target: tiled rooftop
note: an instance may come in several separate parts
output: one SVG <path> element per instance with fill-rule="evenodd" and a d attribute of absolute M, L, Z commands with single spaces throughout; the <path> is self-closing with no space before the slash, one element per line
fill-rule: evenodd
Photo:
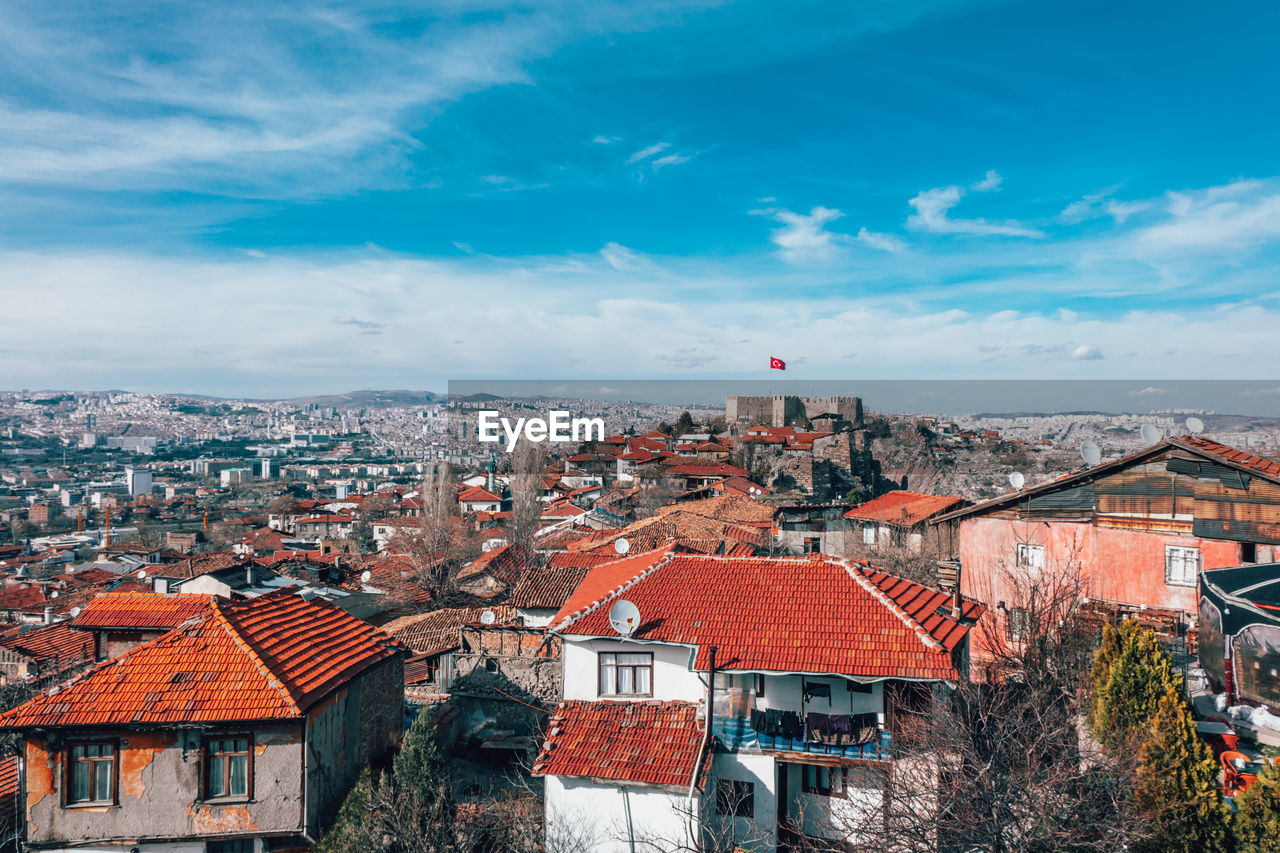
<path fill-rule="evenodd" d="M 91 599 L 73 621 L 75 627 L 83 629 L 117 628 L 126 629 L 171 629 L 205 613 L 211 605 L 212 596 L 126 592 L 111 592 Z"/>
<path fill-rule="evenodd" d="M 607 619 L 612 604 L 623 597 L 639 607 L 642 622 L 634 637 L 697 646 L 695 668 L 706 669 L 709 646 L 718 646 L 717 667 L 730 670 L 827 673 L 869 678 L 959 679 L 949 654 L 969 628 L 950 616 L 948 595 L 865 566 L 821 555 L 803 558 L 737 558 L 695 555 L 650 553 L 594 568 L 551 623 L 556 631 L 570 635 L 616 636 Z M 967 617 L 976 615 L 970 602 Z"/>
<path fill-rule="evenodd" d="M 649 702 L 567 701 L 561 703 L 548 723 L 546 740 L 533 766 L 534 775 L 584 776 L 637 783 L 689 787 L 705 734 L 705 723 L 697 718 L 698 705 L 685 702 Z M 698 776 L 699 787 L 704 782 L 712 751 L 705 750 Z"/>
<path fill-rule="evenodd" d="M 912 526 L 922 522 L 935 515 L 956 508 L 965 502 L 962 497 L 932 495 L 905 491 L 893 491 L 865 503 L 846 512 L 846 518 L 880 522 L 904 526 Z"/>
<path fill-rule="evenodd" d="M 371 666 L 403 651 L 388 635 L 326 603 L 305 600 L 285 590 L 238 603 L 216 599 L 204 617 L 179 627 L 115 660 L 109 661 L 68 685 L 52 690 L 0 716 L 0 727 L 144 725 L 289 719 L 302 717 L 312 705 Z"/>

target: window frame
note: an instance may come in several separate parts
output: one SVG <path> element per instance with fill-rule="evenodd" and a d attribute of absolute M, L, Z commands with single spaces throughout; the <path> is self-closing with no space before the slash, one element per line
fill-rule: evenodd
<path fill-rule="evenodd" d="M 1026 568 L 1038 571 L 1044 568 L 1046 556 L 1046 545 L 1030 542 L 1018 542 L 1016 546 L 1016 555 L 1017 565 L 1022 568 Z M 1039 561 L 1027 559 L 1031 555 L 1037 555 Z"/>
<path fill-rule="evenodd" d="M 837 766 L 806 764 L 800 764 L 801 770 L 801 792 L 830 798 L 847 799 L 847 781 L 844 767 Z M 821 783 L 822 779 L 826 781 L 825 788 Z"/>
<path fill-rule="evenodd" d="M 79 740 L 66 743 L 64 750 L 63 789 L 62 803 L 64 808 L 112 807 L 118 805 L 119 760 L 120 744 L 118 738 Z M 74 799 L 76 769 L 82 764 L 88 765 L 90 797 L 93 793 L 95 764 L 110 762 L 110 799 Z M 87 751 L 88 747 L 110 747 L 112 753 L 109 757 L 85 755 L 81 757 L 75 757 L 76 749 L 83 749 Z"/>
<path fill-rule="evenodd" d="M 877 527 L 871 523 L 863 524 L 862 533 L 863 545 L 877 545 Z"/>
<path fill-rule="evenodd" d="M 252 733 L 241 732 L 210 736 L 205 738 L 202 744 L 201 792 L 202 801 L 224 803 L 247 802 L 252 801 L 254 790 L 254 738 Z M 231 782 L 230 763 L 233 758 L 241 755 L 245 756 L 245 793 L 230 793 Z M 223 762 L 224 793 L 212 793 L 211 774 L 215 760 Z M 244 740 L 248 744 L 244 751 L 237 750 L 213 752 L 213 744 L 224 744 L 229 741 L 233 742 Z"/>
<path fill-rule="evenodd" d="M 1026 640 L 1030 632 L 1030 612 L 1027 608 L 1017 607 L 1008 608 L 1005 616 L 1007 637 L 1012 642 L 1022 642 Z"/>
<path fill-rule="evenodd" d="M 726 817 L 753 819 L 755 815 L 755 785 L 753 781 L 728 778 L 722 778 L 717 780 L 715 792 L 715 806 L 716 814 Z M 725 811 L 724 805 L 733 806 L 732 810 Z"/>
<path fill-rule="evenodd" d="M 1203 564 L 1203 555 L 1198 547 L 1165 544 L 1165 557 L 1164 574 L 1166 586 L 1193 587 L 1197 584 L 1200 571 Z M 1181 554 L 1184 578 L 1188 551 L 1195 555 L 1194 564 L 1191 571 L 1190 579 L 1176 579 L 1171 575 L 1171 568 L 1174 564 L 1172 558 L 1177 554 Z"/>
<path fill-rule="evenodd" d="M 654 687 L 654 656 L 652 652 L 606 651 L 599 651 L 597 655 L 597 681 L 598 695 L 623 698 L 652 698 Z M 619 673 L 624 668 L 632 670 L 647 670 L 648 691 L 643 692 L 621 692 L 618 688 L 620 680 Z M 622 655 L 642 655 L 648 658 L 647 664 L 635 663 L 620 663 L 618 659 Z M 605 672 L 608 667 L 613 668 L 613 691 L 606 692 Z M 634 672 L 632 678 L 633 686 L 637 683 Z M 606 657 L 614 659 L 612 663 L 606 663 Z"/>

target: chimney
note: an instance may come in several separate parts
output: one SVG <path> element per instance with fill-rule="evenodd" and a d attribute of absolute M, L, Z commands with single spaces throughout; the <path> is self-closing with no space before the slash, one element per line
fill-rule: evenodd
<path fill-rule="evenodd" d="M 248 564 L 245 569 L 246 573 L 246 586 L 252 586 L 254 582 L 253 572 L 253 568 L 252 564 Z"/>
<path fill-rule="evenodd" d="M 960 619 L 963 613 L 963 599 L 961 591 L 961 562 L 956 559 L 956 573 L 955 586 L 953 594 L 951 613 L 953 618 Z"/>
<path fill-rule="evenodd" d="M 53 606 L 45 606 L 43 610 L 43 624 L 48 625 L 52 624 L 53 620 Z"/>

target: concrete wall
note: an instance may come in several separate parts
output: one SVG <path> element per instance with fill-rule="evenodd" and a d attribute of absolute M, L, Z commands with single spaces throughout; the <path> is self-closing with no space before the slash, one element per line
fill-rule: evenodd
<path fill-rule="evenodd" d="M 620 785 L 571 777 L 548 776 L 545 780 L 545 810 L 547 834 L 547 853 L 661 853 L 676 849 L 694 849 L 689 843 L 690 829 L 686 816 L 690 809 L 685 792 L 641 785 Z M 696 793 L 691 808 L 696 813 L 702 806 Z"/>
<path fill-rule="evenodd" d="M 308 825 L 314 838 L 318 834 L 320 825 L 332 816 L 363 768 L 400 741 L 404 730 L 403 680 L 403 658 L 398 656 L 372 668 L 311 710 L 307 723 Z"/>
<path fill-rule="evenodd" d="M 637 652 L 654 653 L 654 666 L 652 684 L 653 696 L 657 699 L 696 702 L 705 699 L 706 689 L 697 674 L 690 670 L 692 651 L 689 647 L 647 643 L 626 643 L 610 640 L 566 640 L 562 652 L 564 668 L 564 700 L 595 700 L 601 698 L 598 691 L 598 652 L 632 653 Z"/>
<path fill-rule="evenodd" d="M 710 849 L 727 850 L 737 847 L 751 851 L 770 851 L 776 848 L 778 817 L 776 791 L 776 766 L 774 758 L 768 755 L 744 753 L 717 753 L 714 758 L 704 795 L 705 806 L 703 814 L 704 837 Z M 736 780 L 753 784 L 753 816 L 749 817 L 726 816 L 718 813 L 716 797 L 717 786 L 721 780 Z"/>
<path fill-rule="evenodd" d="M 270 832 L 297 832 L 302 828 L 301 799 L 302 728 L 299 722 L 249 727 L 227 727 L 228 734 L 252 731 L 254 747 L 252 800 L 242 803 L 222 805 L 200 802 L 202 753 L 202 734 L 196 730 L 147 732 L 121 730 L 109 733 L 119 739 L 117 806 L 64 808 L 64 746 L 71 740 L 65 736 L 52 743 L 47 735 L 29 736 L 26 749 L 26 796 L 28 841 L 37 843 L 176 838 L 209 835 L 252 835 Z"/>

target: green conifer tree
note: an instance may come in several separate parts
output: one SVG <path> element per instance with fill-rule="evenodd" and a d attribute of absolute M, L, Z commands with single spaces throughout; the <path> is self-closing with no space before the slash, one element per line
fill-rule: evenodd
<path fill-rule="evenodd" d="M 1158 701 L 1156 712 L 1149 722 L 1149 738 L 1140 750 L 1135 782 L 1135 802 L 1140 812 L 1149 822 L 1150 833 L 1139 849 L 1156 853 L 1212 853 L 1230 850 L 1226 810 L 1216 784 L 1216 769 L 1211 752 L 1196 733 L 1193 719 L 1178 687 L 1170 687 Z"/>
<path fill-rule="evenodd" d="M 1105 682 L 1095 693 L 1092 718 L 1094 734 L 1105 744 L 1113 748 L 1128 745 L 1134 746 L 1146 737 L 1149 722 L 1154 716 L 1161 698 L 1169 689 L 1182 690 L 1182 677 L 1173 671 L 1170 659 L 1160 648 L 1155 634 L 1151 630 L 1137 628 L 1134 622 L 1135 627 L 1123 626 L 1119 633 L 1119 653 L 1115 658 Z"/>
<path fill-rule="evenodd" d="M 1233 820 L 1232 827 L 1238 853 L 1268 853 L 1275 850 L 1280 843 L 1280 767 L 1268 764 L 1258 776 L 1257 780 L 1235 799 L 1238 811 Z"/>

